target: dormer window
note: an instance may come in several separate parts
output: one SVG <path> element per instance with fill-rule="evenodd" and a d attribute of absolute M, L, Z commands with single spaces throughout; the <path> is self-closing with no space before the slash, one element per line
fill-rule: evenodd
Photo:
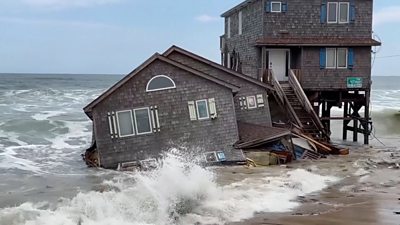
<path fill-rule="evenodd" d="M 170 78 L 168 76 L 162 75 L 158 75 L 154 77 L 147 83 L 146 91 L 149 92 L 151 92 L 165 90 L 172 89 L 176 88 L 175 82 Z"/>

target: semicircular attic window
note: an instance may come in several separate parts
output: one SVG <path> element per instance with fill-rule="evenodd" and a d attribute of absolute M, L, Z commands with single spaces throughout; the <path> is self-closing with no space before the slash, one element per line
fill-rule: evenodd
<path fill-rule="evenodd" d="M 170 78 L 168 76 L 162 75 L 158 75 L 154 77 L 147 83 L 146 91 L 149 92 L 164 90 L 177 88 L 176 87 L 175 82 Z"/>

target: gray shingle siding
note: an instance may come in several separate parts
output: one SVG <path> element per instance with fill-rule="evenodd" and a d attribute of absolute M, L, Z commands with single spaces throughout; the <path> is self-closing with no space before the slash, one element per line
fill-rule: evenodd
<path fill-rule="evenodd" d="M 272 126 L 268 99 L 268 95 L 266 89 L 260 86 L 244 80 L 244 79 L 236 77 L 228 73 L 213 67 L 207 65 L 203 63 L 181 54 L 177 52 L 173 52 L 172 54 L 168 55 L 168 58 L 207 74 L 217 78 L 223 80 L 236 86 L 240 87 L 239 92 L 234 96 L 236 115 L 238 121 L 253 123 L 266 126 Z M 240 97 L 255 96 L 259 94 L 262 94 L 264 97 L 264 107 L 253 109 L 244 110 L 240 108 L 239 99 Z"/>
<path fill-rule="evenodd" d="M 301 83 L 304 89 L 320 90 L 333 88 L 338 89 L 347 89 L 347 77 L 359 77 L 363 78 L 363 89 L 369 88 L 369 83 L 371 79 L 371 47 L 353 47 L 354 51 L 354 68 L 350 70 L 351 69 L 320 69 L 319 61 L 320 53 L 320 48 L 316 47 L 308 47 L 303 49 L 303 55 L 304 59 L 302 67 L 302 75 Z"/>
<path fill-rule="evenodd" d="M 159 156 L 161 151 L 179 145 L 187 145 L 189 150 L 199 147 L 207 151 L 225 150 L 230 152 L 233 144 L 238 140 L 238 132 L 234 107 L 232 90 L 200 77 L 194 75 L 186 71 L 162 61 L 157 60 L 148 66 L 96 106 L 93 110 L 93 116 L 97 145 L 100 154 L 102 166 L 108 168 L 116 167 L 117 163 L 144 159 Z M 154 106 L 158 106 L 161 132 L 122 138 L 111 139 L 107 119 L 107 112 Z M 218 114 L 218 118 L 214 120 L 190 121 L 188 106 L 188 101 L 215 98 Z M 148 93 L 145 89 L 148 81 L 154 76 L 159 74 L 167 75 L 175 81 L 177 88 L 173 89 Z"/>
<path fill-rule="evenodd" d="M 372 0 L 354 0 L 356 8 L 356 18 L 354 23 L 342 24 L 333 24 L 321 23 L 321 8 L 322 0 L 286 0 L 288 7 L 288 11 L 284 13 L 264 13 L 264 26 L 263 33 L 265 37 L 280 37 L 279 31 L 287 30 L 288 32 L 287 37 L 319 37 L 323 36 L 352 37 L 371 37 L 372 27 Z M 327 1 L 328 2 L 351 2 L 349 1 L 337 0 Z"/>
<path fill-rule="evenodd" d="M 225 16 L 225 46 L 222 50 L 223 53 L 234 52 L 239 53 L 243 73 L 254 78 L 258 79 L 262 64 L 261 47 L 255 47 L 256 40 L 263 38 L 319 38 L 323 37 L 346 38 L 371 38 L 372 30 L 373 0 L 336 1 L 332 0 L 331 2 L 347 2 L 355 4 L 355 21 L 344 24 L 335 24 L 321 23 L 321 3 L 330 1 L 316 0 L 291 0 L 281 1 L 287 3 L 289 11 L 280 13 L 266 12 L 266 3 L 272 1 L 258 0 L 248 4 L 241 9 L 233 10 L 231 14 Z M 363 77 L 363 88 L 367 88 L 370 81 L 371 73 L 371 47 L 353 47 L 355 55 L 354 67 L 352 70 L 344 69 L 320 69 L 320 58 L 319 51 L 320 47 L 290 47 L 284 45 L 280 46 L 274 46 L 271 48 L 290 48 L 292 56 L 292 69 L 302 69 L 302 83 L 305 89 L 321 90 L 324 89 L 342 89 L 346 88 L 346 78 L 350 76 Z M 243 12 L 243 35 L 238 35 L 238 18 L 239 10 Z M 227 37 L 227 30 L 228 16 L 231 21 L 231 38 Z M 349 47 L 344 44 L 343 48 Z"/>
<path fill-rule="evenodd" d="M 261 56 L 261 52 L 258 48 L 254 46 L 256 40 L 262 37 L 263 24 L 262 19 L 264 13 L 263 2 L 261 1 L 257 1 L 242 8 L 243 26 L 243 31 L 242 35 L 238 35 L 238 30 L 239 24 L 238 20 L 239 16 L 238 17 L 239 12 L 234 13 L 230 16 L 231 24 L 231 38 L 227 38 L 227 30 L 228 18 L 225 18 L 225 32 L 226 48 L 224 52 L 226 53 L 235 51 L 240 53 L 240 57 L 242 62 L 242 73 L 250 76 L 257 79 L 258 69 L 261 65 L 259 60 Z"/>

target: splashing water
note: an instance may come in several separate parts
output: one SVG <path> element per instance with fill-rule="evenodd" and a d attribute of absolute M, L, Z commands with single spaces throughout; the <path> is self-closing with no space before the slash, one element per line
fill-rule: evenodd
<path fill-rule="evenodd" d="M 23 224 L 30 225 L 55 225 L 59 224 L 68 225 L 135 225 L 154 224 L 158 225 L 177 224 L 193 224 L 197 222 L 204 224 L 222 224 L 229 222 L 238 221 L 252 217 L 255 212 L 282 212 L 289 211 L 300 204 L 294 201 L 298 196 L 321 190 L 327 186 L 329 182 L 335 182 L 338 178 L 320 176 L 301 169 L 291 171 L 279 177 L 270 177 L 248 178 L 241 181 L 224 186 L 217 185 L 216 174 L 210 169 L 204 168 L 177 155 L 175 150 L 167 154 L 155 170 L 137 173 L 118 173 L 114 178 L 103 183 L 103 191 L 80 193 L 71 199 L 62 199 L 54 206 L 48 203 L 25 203 L 17 207 L 7 208 L 0 211 L 0 224 L 15 225 Z"/>

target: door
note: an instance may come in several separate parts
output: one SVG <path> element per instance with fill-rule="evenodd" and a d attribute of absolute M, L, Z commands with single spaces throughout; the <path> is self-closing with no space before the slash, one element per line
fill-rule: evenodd
<path fill-rule="evenodd" d="M 268 49 L 268 54 L 269 52 L 268 58 L 269 62 L 268 64 L 268 68 L 272 70 L 274 74 L 278 81 L 286 81 L 288 80 L 288 76 L 289 64 L 290 64 L 289 59 L 289 54 L 290 54 L 289 50 L 285 49 Z"/>

